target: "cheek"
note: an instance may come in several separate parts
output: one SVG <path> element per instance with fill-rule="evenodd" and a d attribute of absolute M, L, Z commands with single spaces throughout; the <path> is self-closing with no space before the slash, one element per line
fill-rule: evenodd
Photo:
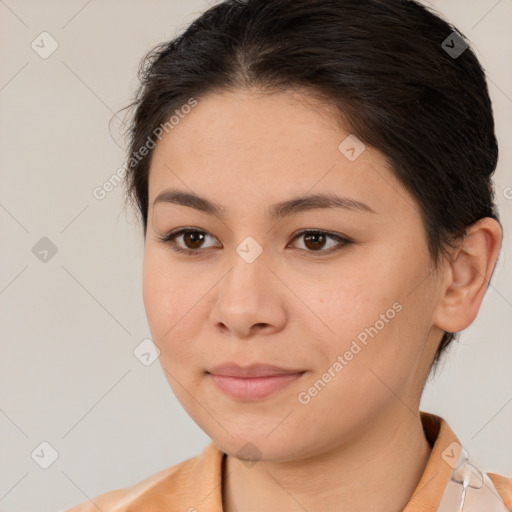
<path fill-rule="evenodd" d="M 197 319 L 198 309 L 193 307 L 199 299 L 195 286 L 197 279 L 192 281 L 184 274 L 176 271 L 169 263 L 168 259 L 157 249 L 147 248 L 144 256 L 143 279 L 143 297 L 146 314 L 153 341 L 160 351 L 159 362 L 170 387 L 179 401 L 186 406 L 188 410 L 193 409 L 193 403 L 189 403 L 190 397 L 184 390 L 183 385 L 187 389 L 191 387 L 193 380 L 198 378 L 199 373 L 190 370 L 197 365 L 199 369 L 200 362 L 193 356 L 196 349 L 195 340 L 200 338 L 197 331 L 202 323 Z"/>
<path fill-rule="evenodd" d="M 392 305 L 400 299 L 400 288 L 398 282 L 378 272 L 378 268 L 372 275 L 361 266 L 354 265 L 336 269 L 329 273 L 329 279 L 320 282 L 312 280 L 297 292 L 304 297 L 304 303 L 312 305 L 311 310 L 315 313 L 319 320 L 315 320 L 325 334 L 324 338 L 329 349 L 341 350 L 359 335 L 363 340 L 365 330 L 379 320 L 381 314 L 387 315 L 385 319 L 394 319 L 396 315 L 396 309 Z"/>
<path fill-rule="evenodd" d="M 150 249 L 146 248 L 144 257 L 143 276 L 143 296 L 144 304 L 149 325 L 155 342 L 159 342 L 162 338 L 163 334 L 171 325 L 171 316 L 175 314 L 176 310 L 173 303 L 173 298 L 175 295 L 173 288 L 180 285 L 174 281 L 169 274 L 168 270 L 162 263 L 156 252 Z"/>
<path fill-rule="evenodd" d="M 194 317 L 200 309 L 194 306 L 207 291 L 207 286 L 201 285 L 201 281 L 180 271 L 179 267 L 173 267 L 169 262 L 169 258 L 158 248 L 149 247 L 145 250 L 143 272 L 143 297 L 146 314 L 154 342 L 159 346 L 160 350 L 165 349 L 167 345 L 171 345 L 173 339 L 179 339 L 183 336 L 193 336 L 193 327 L 199 323 L 194 321 Z"/>
<path fill-rule="evenodd" d="M 215 358 L 214 346 L 204 341 L 209 338 L 207 333 L 211 300 L 216 284 L 223 275 L 216 270 L 199 269 L 200 264 L 172 264 L 167 251 L 155 246 L 149 246 L 145 248 L 143 274 L 143 297 L 146 314 L 153 341 L 160 351 L 160 363 L 166 372 L 170 385 L 178 396 L 182 393 L 170 376 L 174 376 L 178 381 L 191 383 L 202 375 L 206 363 Z"/>
<path fill-rule="evenodd" d="M 430 326 L 432 307 L 429 297 L 426 261 L 417 260 L 412 264 L 410 258 L 401 257 L 396 252 L 377 261 L 363 261 L 332 272 L 328 281 L 304 283 L 300 291 L 319 320 L 314 321 L 325 335 L 321 336 L 323 350 L 332 364 L 337 356 L 351 350 L 358 355 L 353 357 L 349 352 L 348 357 L 357 360 L 367 368 L 373 365 L 377 368 L 387 366 L 386 373 L 393 364 L 396 372 L 399 360 L 406 368 L 409 361 L 413 360 L 422 352 L 424 338 Z M 404 250 L 401 254 L 409 254 Z"/>

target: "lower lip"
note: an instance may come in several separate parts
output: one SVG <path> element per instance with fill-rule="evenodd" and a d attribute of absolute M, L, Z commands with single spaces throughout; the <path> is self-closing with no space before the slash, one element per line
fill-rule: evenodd
<path fill-rule="evenodd" d="M 263 377 L 247 378 L 224 376 L 210 374 L 210 376 L 221 391 L 229 396 L 238 400 L 248 401 L 261 399 L 266 397 L 279 390 L 284 388 L 294 381 L 300 378 L 305 372 L 293 374 L 274 375 Z"/>

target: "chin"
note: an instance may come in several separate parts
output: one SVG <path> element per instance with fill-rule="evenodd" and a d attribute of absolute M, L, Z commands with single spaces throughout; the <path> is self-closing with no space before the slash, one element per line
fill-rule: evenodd
<path fill-rule="evenodd" d="M 272 431 L 272 428 L 262 430 L 249 429 L 236 431 L 230 430 L 232 437 L 224 431 L 213 433 L 206 431 L 221 451 L 250 465 L 258 461 L 264 461 L 281 462 L 294 460 L 299 456 L 307 456 L 311 451 L 311 447 L 307 440 L 294 440 L 293 433 L 297 429 L 283 429 L 280 433 L 274 432 L 269 436 L 268 432 Z"/>

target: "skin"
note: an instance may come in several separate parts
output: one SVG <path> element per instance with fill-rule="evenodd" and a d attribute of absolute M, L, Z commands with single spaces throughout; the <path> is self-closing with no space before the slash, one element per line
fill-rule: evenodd
<path fill-rule="evenodd" d="M 383 155 L 369 146 L 352 162 L 337 149 L 348 134 L 328 105 L 317 103 L 298 93 L 284 92 L 264 95 L 250 89 L 201 97 L 196 107 L 155 146 L 149 177 L 149 203 L 143 279 L 144 302 L 153 340 L 160 350 L 160 361 L 169 383 L 185 410 L 228 456 L 224 470 L 223 497 L 224 511 L 395 511 L 403 509 L 419 481 L 430 453 L 418 414 L 421 393 L 443 330 L 456 332 L 470 326 L 478 311 L 499 252 L 501 233 L 498 222 L 485 218 L 472 228 L 463 245 L 433 270 L 418 204 L 394 178 Z M 266 398 L 248 403 L 221 393 L 206 371 L 214 365 L 233 361 L 243 366 L 256 362 L 307 371 L 301 378 Z M 322 191 L 335 193 L 367 204 L 374 212 L 319 207 L 275 220 L 266 215 L 271 204 Z M 397 302 L 403 307 L 331 381 L 305 405 L 298 400 L 337 360 L 364 329 L 371 326 Z M 170 188 L 197 194 L 225 208 L 225 216 L 211 215 L 188 206 L 154 201 L 161 192 Z M 203 243 L 187 244 L 203 251 L 192 256 L 175 252 L 160 237 L 180 227 L 192 227 L 207 234 Z M 345 236 L 353 241 L 345 246 L 327 237 L 324 247 L 295 234 L 304 229 L 316 229 Z M 250 235 L 264 250 L 254 262 L 248 264 L 235 250 Z M 246 463 L 238 453 L 249 442 L 257 463 Z M 186 249 L 186 237 L 178 236 L 176 244 Z M 323 254 L 329 247 L 339 247 L 338 251 Z"/>

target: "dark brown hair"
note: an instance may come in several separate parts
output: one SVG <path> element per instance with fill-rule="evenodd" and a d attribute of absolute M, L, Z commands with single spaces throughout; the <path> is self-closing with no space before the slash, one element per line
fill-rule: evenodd
<path fill-rule="evenodd" d="M 491 177 L 496 167 L 498 152 L 491 104 L 483 69 L 462 34 L 432 11 L 412 0 L 226 0 L 207 10 L 176 38 L 160 44 L 146 55 L 139 70 L 140 86 L 130 107 L 135 111 L 129 129 L 130 149 L 126 177 L 127 197 L 138 210 L 146 234 L 148 206 L 148 179 L 152 148 L 144 158 L 133 158 L 148 141 L 155 139 L 155 131 L 192 98 L 198 100 L 207 93 L 245 88 L 270 92 L 302 89 L 336 107 L 346 128 L 365 143 L 377 149 L 387 157 L 394 175 L 417 201 L 424 225 L 430 254 L 435 269 L 442 254 L 447 255 L 454 242 L 463 238 L 468 227 L 481 218 L 490 217 L 499 220 L 494 201 Z M 444 333 L 436 355 L 435 363 L 457 333 Z"/>

